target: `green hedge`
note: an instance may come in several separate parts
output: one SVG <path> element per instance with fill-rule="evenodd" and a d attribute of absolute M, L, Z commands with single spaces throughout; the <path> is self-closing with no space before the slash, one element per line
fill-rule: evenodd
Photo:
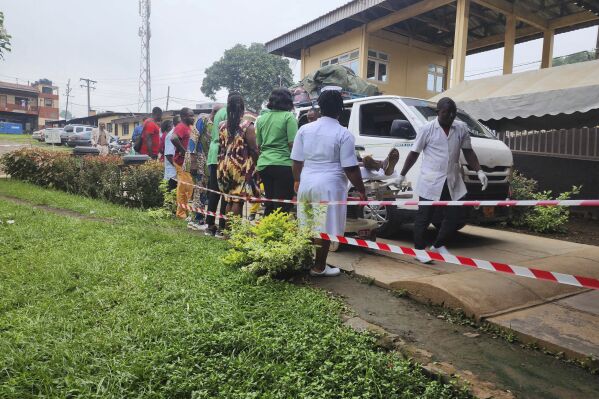
<path fill-rule="evenodd" d="M 22 148 L 3 155 L 0 160 L 4 171 L 13 178 L 33 183 L 41 186 L 54 188 L 68 192 L 94 198 L 99 198 L 115 203 L 136 207 L 149 208 L 162 206 L 163 196 L 159 186 L 163 178 L 163 167 L 161 163 L 154 161 L 148 162 L 142 165 L 125 167 L 120 156 L 93 156 L 75 157 L 68 153 L 51 151 L 33 148 Z"/>

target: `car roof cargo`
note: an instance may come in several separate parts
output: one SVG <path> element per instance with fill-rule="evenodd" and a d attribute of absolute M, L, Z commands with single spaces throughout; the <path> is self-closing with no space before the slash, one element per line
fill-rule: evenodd
<path fill-rule="evenodd" d="M 307 75 L 296 85 L 290 88 L 291 91 L 294 95 L 294 103 L 297 105 L 309 105 L 317 99 L 320 94 L 322 88 L 328 86 L 337 86 L 342 88 L 344 97 L 349 98 L 355 98 L 378 95 L 380 93 L 377 86 L 357 76 L 354 71 L 347 67 L 338 65 L 331 65 L 320 68 L 313 73 Z"/>

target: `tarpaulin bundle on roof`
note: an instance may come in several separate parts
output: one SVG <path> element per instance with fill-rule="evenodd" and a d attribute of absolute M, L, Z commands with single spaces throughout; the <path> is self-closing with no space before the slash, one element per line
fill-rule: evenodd
<path fill-rule="evenodd" d="M 305 90 L 311 99 L 315 99 L 319 96 L 321 88 L 327 86 L 340 86 L 342 90 L 356 95 L 365 96 L 371 96 L 379 94 L 378 87 L 360 78 L 349 68 L 338 65 L 324 66 L 315 72 L 307 75 L 299 84 L 291 88 L 291 92 L 295 92 L 297 88 Z M 308 100 L 304 98 L 300 102 Z"/>

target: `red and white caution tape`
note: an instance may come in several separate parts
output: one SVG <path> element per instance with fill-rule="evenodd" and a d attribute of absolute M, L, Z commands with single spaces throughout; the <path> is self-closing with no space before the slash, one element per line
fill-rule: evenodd
<path fill-rule="evenodd" d="M 200 208 L 192 206 L 187 204 L 180 203 L 177 205 L 188 211 L 199 213 L 201 213 L 205 215 L 213 216 L 216 218 L 228 219 L 227 216 L 217 213 L 209 211 L 203 208 Z"/>
<path fill-rule="evenodd" d="M 476 207 L 486 206 L 507 207 L 521 206 L 524 207 L 551 207 L 558 206 L 571 207 L 575 206 L 586 207 L 599 207 L 599 200 L 493 200 L 471 201 L 429 201 L 407 200 L 392 200 L 388 201 L 370 200 L 363 201 L 350 199 L 345 201 L 323 201 L 308 203 L 312 205 L 336 205 L 359 206 L 438 206 L 442 207 L 451 206 Z M 219 191 L 210 189 L 190 183 L 183 182 L 182 184 L 189 185 L 205 191 L 212 192 L 230 198 L 253 202 L 273 202 L 280 203 L 299 204 L 297 200 L 260 198 L 251 196 L 246 197 L 226 194 Z"/>
<path fill-rule="evenodd" d="M 488 271 L 504 273 L 512 275 L 574 286 L 581 288 L 587 288 L 599 290 L 599 279 L 594 278 L 536 269 L 467 257 L 440 253 L 389 244 L 342 236 L 335 236 L 324 233 L 316 233 L 321 239 L 338 243 L 387 252 L 414 257 L 419 256 L 424 257 L 428 257 L 432 260 L 464 266 Z M 189 211 L 196 212 L 220 218 L 228 219 L 227 216 L 212 212 L 185 204 L 178 204 L 183 208 Z"/>
<path fill-rule="evenodd" d="M 394 253 L 414 257 L 418 256 L 429 257 L 433 260 L 495 272 L 499 272 L 534 279 L 551 281 L 557 283 L 569 285 L 584 288 L 599 290 L 599 279 L 536 269 L 483 260 L 472 258 L 439 253 L 388 244 L 341 236 L 334 236 L 323 233 L 318 233 L 321 239 L 359 247 Z"/>

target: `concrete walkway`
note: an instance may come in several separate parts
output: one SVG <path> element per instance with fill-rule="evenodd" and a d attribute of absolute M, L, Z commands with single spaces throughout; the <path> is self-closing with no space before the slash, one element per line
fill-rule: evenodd
<path fill-rule="evenodd" d="M 535 342 L 548 349 L 578 359 L 599 358 L 599 291 L 578 288 L 545 281 L 536 280 L 438 262 L 432 265 L 423 265 L 409 257 L 386 253 L 368 253 L 357 248 L 344 247 L 338 253 L 332 253 L 329 259 L 330 263 L 343 269 L 374 280 L 376 285 L 395 290 L 405 289 L 417 300 L 462 310 L 468 315 L 514 331 L 523 342 Z M 453 254 L 559 272 L 599 278 L 599 247 L 498 230 L 469 226 L 459 233 L 449 247 Z M 411 233 L 407 230 L 399 234 L 398 240 L 378 240 L 383 242 L 412 247 Z"/>

